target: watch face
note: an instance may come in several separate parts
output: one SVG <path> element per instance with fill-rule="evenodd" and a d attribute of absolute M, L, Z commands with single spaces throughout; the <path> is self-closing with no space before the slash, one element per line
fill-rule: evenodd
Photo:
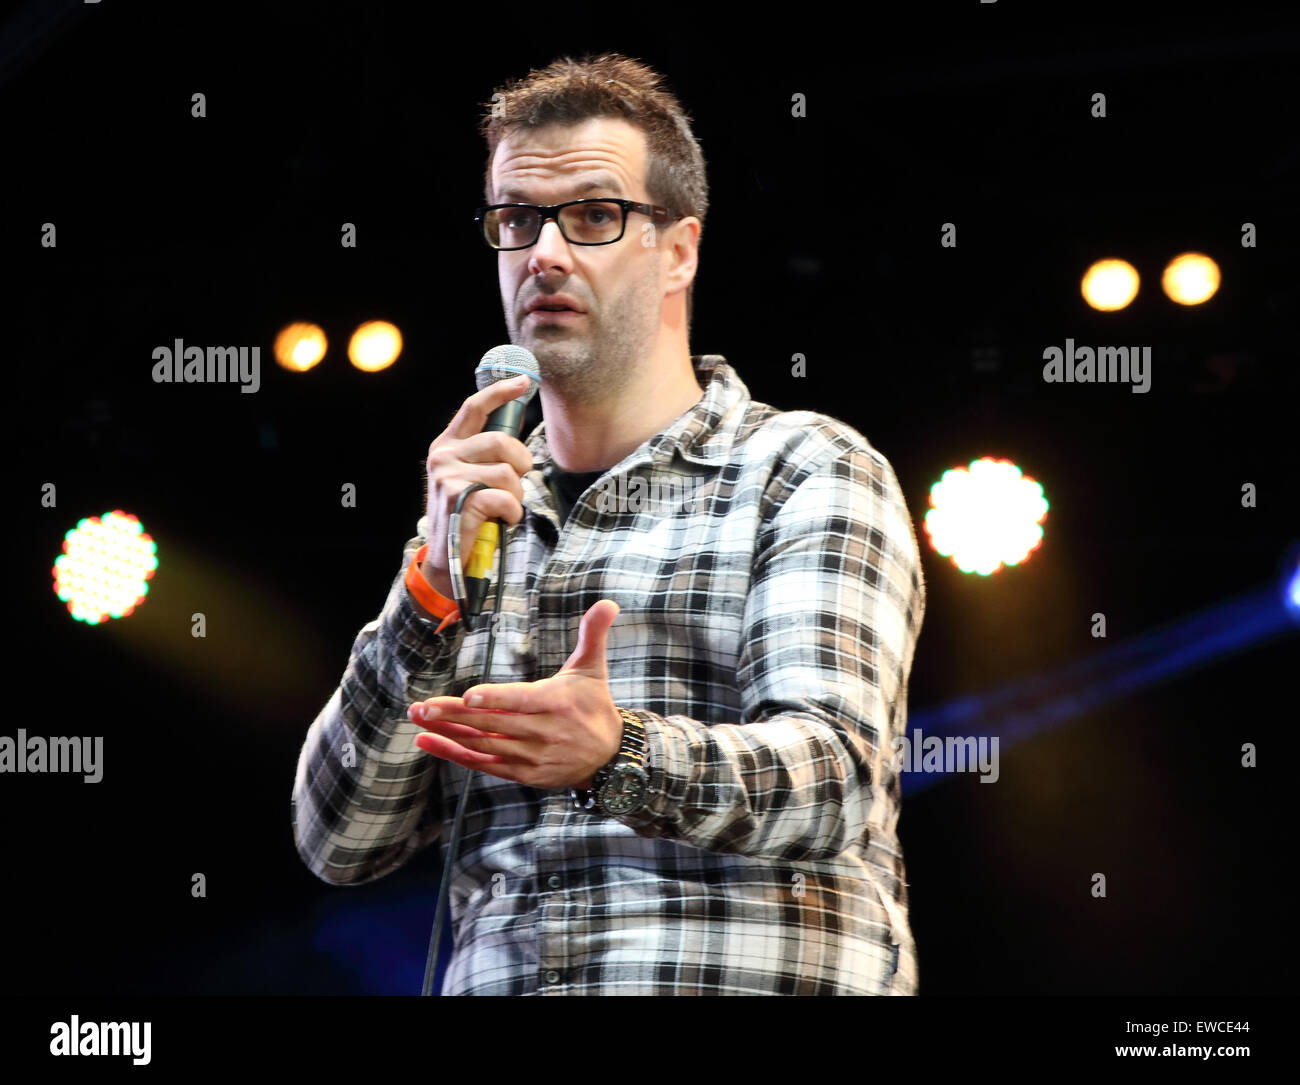
<path fill-rule="evenodd" d="M 641 805 L 648 781 L 647 773 L 642 768 L 632 765 L 620 765 L 614 769 L 601 792 L 601 804 L 610 814 L 623 814 L 634 810 Z"/>

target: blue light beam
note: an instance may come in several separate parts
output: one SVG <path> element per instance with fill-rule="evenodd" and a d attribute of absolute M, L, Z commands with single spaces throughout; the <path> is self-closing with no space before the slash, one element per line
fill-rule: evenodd
<path fill-rule="evenodd" d="M 1124 642 L 1096 656 L 1006 684 L 992 691 L 960 698 L 910 716 L 907 727 L 909 739 L 916 728 L 924 735 L 998 736 L 1000 753 L 1044 730 L 1215 659 L 1224 658 L 1289 631 L 1295 633 L 1300 622 L 1300 602 L 1292 606 L 1292 598 L 1300 599 L 1300 573 L 1297 569 L 1280 591 L 1274 586 L 1228 602 Z M 948 772 L 903 772 L 902 794 L 913 794 L 947 777 Z"/>

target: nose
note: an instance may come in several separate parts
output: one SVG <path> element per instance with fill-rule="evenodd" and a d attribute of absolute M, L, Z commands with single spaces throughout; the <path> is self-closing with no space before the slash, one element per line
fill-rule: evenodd
<path fill-rule="evenodd" d="M 554 218 L 548 218 L 542 223 L 538 238 L 530 251 L 529 266 L 531 272 L 535 274 L 553 267 L 566 267 L 569 259 L 569 247 Z"/>

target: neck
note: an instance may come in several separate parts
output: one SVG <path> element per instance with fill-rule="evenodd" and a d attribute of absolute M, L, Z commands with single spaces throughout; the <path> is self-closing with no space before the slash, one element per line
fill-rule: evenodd
<path fill-rule="evenodd" d="M 704 392 L 697 383 L 688 350 L 684 349 L 662 364 L 647 364 L 621 388 L 614 399 L 596 403 L 577 403 L 565 400 L 544 384 L 540 387 L 547 443 L 552 457 L 561 470 L 573 472 L 601 471 L 619 462 L 649 438 L 667 428 L 702 398 Z"/>

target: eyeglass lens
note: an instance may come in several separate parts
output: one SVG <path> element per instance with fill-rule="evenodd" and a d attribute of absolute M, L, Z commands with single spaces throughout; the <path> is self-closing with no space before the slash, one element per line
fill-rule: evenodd
<path fill-rule="evenodd" d="M 617 240 L 623 228 L 623 207 L 617 203 L 593 202 L 566 206 L 560 210 L 558 220 L 562 232 L 569 241 L 579 244 L 601 244 Z M 488 211 L 484 217 L 484 230 L 488 241 L 493 247 L 505 249 L 528 246 L 535 242 L 540 232 L 540 211 L 525 207 L 508 207 Z"/>

